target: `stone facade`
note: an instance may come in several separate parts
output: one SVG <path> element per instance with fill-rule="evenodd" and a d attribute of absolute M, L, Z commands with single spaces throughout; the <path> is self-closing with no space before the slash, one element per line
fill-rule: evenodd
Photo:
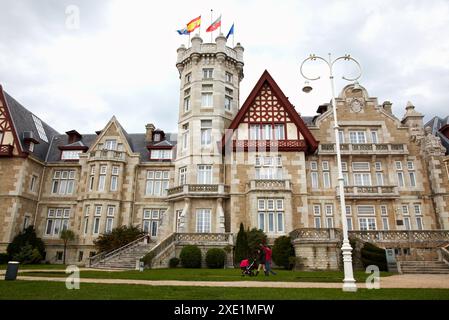
<path fill-rule="evenodd" d="M 165 244 L 154 260 L 155 265 L 166 266 L 169 258 L 175 256 L 186 243 L 197 243 L 204 249 L 232 244 L 232 235 L 226 241 L 216 240 L 208 234 L 236 234 L 242 222 L 246 228 L 260 228 L 266 232 L 271 243 L 277 237 L 301 230 L 311 230 L 307 237 L 294 239 L 296 253 L 305 269 L 337 269 L 340 265 L 340 239 L 336 235 L 341 227 L 332 108 L 326 104 L 319 107 L 314 117 L 302 117 L 266 70 L 242 106 L 239 102 L 239 85 L 243 78 L 243 48 L 239 43 L 233 48 L 226 46 L 226 38 L 221 35 L 212 43 L 204 43 L 199 36 L 193 36 L 191 48 L 179 47 L 176 65 L 180 76 L 180 97 L 177 135 L 167 133 L 147 123 L 145 133 L 128 134 L 114 116 L 98 134 L 82 135 L 73 130 L 62 136 L 44 126 L 49 142 L 36 135 L 33 139 L 12 125 L 22 120 L 10 110 L 19 107 L 4 97 L 0 101 L 0 252 L 26 225 L 34 225 L 47 247 L 46 261 L 61 263 L 62 242 L 59 238 L 60 229 L 67 228 L 76 232 L 76 240 L 69 245 L 67 259 L 69 263 L 85 264 L 96 251 L 93 242 L 99 235 L 121 225 L 133 225 L 143 228 L 157 244 Z M 350 231 L 357 232 L 424 230 L 449 230 L 449 163 L 439 140 L 424 129 L 421 115 L 410 102 L 401 121 L 394 115 L 388 101 L 381 104 L 363 88 L 357 91 L 350 85 L 343 89 L 336 100 L 340 129 L 340 138 L 345 184 L 346 212 Z M 32 150 L 27 141 L 34 141 L 46 150 L 43 156 Z M 424 255 L 426 249 L 419 249 L 417 255 Z M 385 246 L 378 238 L 371 240 Z M 393 247 L 404 246 L 397 242 Z"/>

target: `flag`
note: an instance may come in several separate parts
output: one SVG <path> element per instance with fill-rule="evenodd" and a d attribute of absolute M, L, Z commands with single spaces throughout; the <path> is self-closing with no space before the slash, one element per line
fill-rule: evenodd
<path fill-rule="evenodd" d="M 189 33 L 186 28 L 182 28 L 184 29 L 176 30 L 177 31 L 179 35 L 188 35 Z"/>
<path fill-rule="evenodd" d="M 188 23 L 187 24 L 187 32 L 189 33 L 193 32 L 196 28 L 200 27 L 201 23 L 201 16 L 198 17 L 192 20 Z"/>
<path fill-rule="evenodd" d="M 234 22 L 230 29 L 226 37 L 227 40 L 231 34 L 234 34 Z"/>
<path fill-rule="evenodd" d="M 220 27 L 221 25 L 221 14 L 206 30 L 206 32 L 210 32 L 214 31 Z"/>

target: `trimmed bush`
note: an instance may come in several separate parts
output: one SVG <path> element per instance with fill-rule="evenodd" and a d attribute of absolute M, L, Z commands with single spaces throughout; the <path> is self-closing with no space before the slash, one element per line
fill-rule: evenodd
<path fill-rule="evenodd" d="M 7 254 L 11 259 L 15 259 L 19 258 L 24 260 L 20 262 L 33 260 L 32 264 L 33 263 L 39 263 L 45 256 L 45 246 L 42 240 L 37 237 L 35 230 L 33 226 L 30 226 L 16 236 L 15 236 L 12 242 L 8 245 L 7 250 Z M 35 248 L 37 252 L 31 253 Z"/>
<path fill-rule="evenodd" d="M 225 263 L 226 255 L 225 251 L 221 249 L 217 248 L 213 248 L 209 250 L 208 249 L 206 256 L 206 264 L 208 268 L 214 269 L 223 268 Z"/>
<path fill-rule="evenodd" d="M 0 253 L 0 264 L 7 264 L 9 260 L 9 257 L 7 253 Z"/>
<path fill-rule="evenodd" d="M 193 245 L 187 245 L 181 250 L 180 257 L 181 263 L 183 267 L 188 268 L 201 268 L 201 251 L 197 246 Z"/>
<path fill-rule="evenodd" d="M 243 224 L 241 222 L 240 227 L 239 232 L 238 232 L 236 241 L 234 257 L 234 263 L 237 267 L 238 266 L 242 260 L 248 258 L 249 250 L 248 244 L 247 233 L 245 232 Z"/>
<path fill-rule="evenodd" d="M 361 260 L 364 268 L 365 268 L 370 265 L 374 265 L 378 266 L 380 271 L 388 271 L 387 263 L 386 259 L 385 250 L 374 245 L 374 244 L 366 242 L 361 250 Z"/>
<path fill-rule="evenodd" d="M 98 251 L 98 253 L 104 252 L 108 252 L 119 248 L 143 236 L 144 232 L 137 227 L 133 226 L 121 226 L 113 229 L 110 233 L 106 234 L 101 234 L 95 241 L 94 239 L 94 244 Z"/>
<path fill-rule="evenodd" d="M 144 267 L 145 266 L 150 268 L 152 263 L 153 258 L 155 257 L 155 253 L 152 251 L 151 251 L 145 255 L 140 261 L 144 263 Z"/>
<path fill-rule="evenodd" d="M 291 261 L 295 259 L 289 259 L 290 257 L 294 257 L 295 255 L 294 249 L 291 243 L 291 238 L 287 236 L 281 236 L 276 239 L 272 251 L 272 258 L 274 262 L 277 266 L 283 267 L 286 269 L 291 269 Z"/>
<path fill-rule="evenodd" d="M 180 259 L 179 259 L 175 257 L 173 259 L 172 257 L 169 261 L 169 266 L 170 268 L 174 268 L 178 267 L 179 263 L 180 263 Z"/>

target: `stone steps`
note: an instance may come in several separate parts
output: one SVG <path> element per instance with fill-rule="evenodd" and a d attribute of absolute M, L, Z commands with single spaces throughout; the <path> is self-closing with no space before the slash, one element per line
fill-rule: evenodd
<path fill-rule="evenodd" d="M 410 274 L 416 273 L 427 274 L 449 274 L 449 266 L 443 262 L 439 261 L 432 260 L 430 261 L 404 261 L 400 262 L 401 272 L 405 274 L 407 273 Z"/>
<path fill-rule="evenodd" d="M 105 269 L 136 269 L 136 260 L 143 256 L 152 249 L 155 244 L 151 243 L 149 244 L 140 244 L 134 247 L 127 249 L 119 254 L 110 258 L 100 262 L 92 267 L 96 268 Z"/>

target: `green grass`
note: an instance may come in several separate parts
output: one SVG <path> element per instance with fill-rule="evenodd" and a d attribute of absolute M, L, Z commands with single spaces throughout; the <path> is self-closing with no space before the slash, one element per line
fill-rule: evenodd
<path fill-rule="evenodd" d="M 282 281 L 291 282 L 341 282 L 343 279 L 343 272 L 335 271 L 298 271 L 276 270 L 277 275 L 271 275 L 267 277 L 260 273 L 257 277 L 242 277 L 240 269 L 187 269 L 178 268 L 174 269 L 153 269 L 142 271 L 112 271 L 114 272 L 85 270 L 80 271 L 81 278 L 119 279 L 157 280 L 173 280 L 196 281 L 274 281 L 278 282 Z M 65 277 L 67 276 L 63 270 L 59 271 L 41 272 L 37 271 L 29 272 L 20 272 L 19 268 L 19 275 L 30 276 L 57 277 Z M 355 275 L 356 281 L 364 281 L 370 275 L 356 270 Z M 392 273 L 381 272 L 381 276 L 388 276 Z"/>
<path fill-rule="evenodd" d="M 48 269 L 63 270 L 67 267 L 65 265 L 59 264 L 30 264 L 26 265 L 21 265 L 19 266 L 19 270 L 22 269 Z M 7 264 L 4 264 L 0 265 L 0 270 L 6 270 L 7 266 Z"/>
<path fill-rule="evenodd" d="M 107 284 L 96 284 L 80 283 L 80 290 L 67 290 L 64 282 L 20 281 L 0 281 L 0 299 L 37 300 L 45 299 L 52 300 L 105 300 L 122 299 L 135 300 L 139 299 L 158 300 L 183 300 L 187 299 L 200 300 L 256 300 L 260 299 L 275 300 L 395 300 L 449 300 L 449 289 L 384 289 L 374 290 L 360 289 L 355 293 L 348 293 L 338 289 L 314 289 L 308 288 L 300 289 L 268 288 L 242 288 L 204 287 L 192 286 L 186 287 Z"/>

